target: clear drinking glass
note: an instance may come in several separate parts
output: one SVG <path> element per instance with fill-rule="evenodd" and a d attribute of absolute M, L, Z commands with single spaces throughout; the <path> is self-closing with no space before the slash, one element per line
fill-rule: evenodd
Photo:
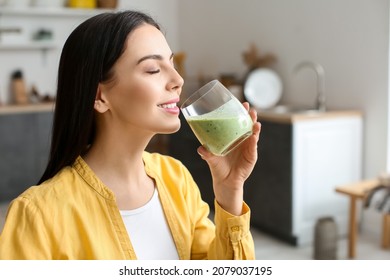
<path fill-rule="evenodd" d="M 181 106 L 181 110 L 185 118 L 195 135 L 202 145 L 206 147 L 210 152 L 216 155 L 225 155 L 231 151 L 252 134 L 253 122 L 248 112 L 239 100 L 217 80 L 213 80 L 202 87 L 190 96 Z"/>

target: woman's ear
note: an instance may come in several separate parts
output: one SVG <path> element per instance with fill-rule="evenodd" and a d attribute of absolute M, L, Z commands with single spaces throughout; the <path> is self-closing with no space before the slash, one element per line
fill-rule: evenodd
<path fill-rule="evenodd" d="M 109 108 L 108 103 L 108 101 L 104 92 L 104 87 L 99 83 L 95 99 L 94 108 L 97 112 L 101 113 L 105 113 Z"/>

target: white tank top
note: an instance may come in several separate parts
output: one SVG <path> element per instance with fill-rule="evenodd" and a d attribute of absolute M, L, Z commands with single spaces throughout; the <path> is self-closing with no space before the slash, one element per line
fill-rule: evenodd
<path fill-rule="evenodd" d="M 179 259 L 177 251 L 158 196 L 158 192 L 156 188 L 150 201 L 141 207 L 133 210 L 121 210 L 120 212 L 128 233 L 138 260 L 177 260 Z"/>

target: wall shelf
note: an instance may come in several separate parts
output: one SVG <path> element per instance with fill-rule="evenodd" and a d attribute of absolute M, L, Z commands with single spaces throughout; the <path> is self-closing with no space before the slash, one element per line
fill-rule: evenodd
<path fill-rule="evenodd" d="M 4 15 L 5 16 L 35 16 L 33 17 L 40 16 L 38 17 L 44 16 L 48 17 L 55 16 L 63 16 L 67 17 L 72 16 L 80 16 L 84 17 L 87 16 L 91 16 L 108 11 L 114 11 L 110 9 L 91 9 L 59 7 L 19 7 L 15 8 L 11 7 L 6 7 L 4 8 L 0 8 L 0 16 Z"/>
<path fill-rule="evenodd" d="M 0 59 L 1 63 L 0 72 L 0 100 L 6 104 L 10 103 L 10 98 L 8 86 L 10 73 L 16 69 L 22 69 L 25 75 L 27 84 L 33 84 L 45 92 L 55 92 L 55 84 L 62 47 L 69 35 L 75 27 L 88 18 L 107 11 L 114 11 L 114 9 L 90 9 L 59 7 L 39 7 L 35 6 L 19 7 L 2 6 L 0 9 L 0 29 L 4 28 L 0 33 Z M 36 39 L 38 32 L 43 30 L 50 31 L 52 36 L 50 37 L 40 37 Z"/>
<path fill-rule="evenodd" d="M 49 50 L 57 48 L 57 45 L 53 42 L 52 41 L 48 42 L 35 42 L 31 41 L 33 42 L 17 43 L 0 43 L 0 51 L 13 51 L 34 50 Z"/>

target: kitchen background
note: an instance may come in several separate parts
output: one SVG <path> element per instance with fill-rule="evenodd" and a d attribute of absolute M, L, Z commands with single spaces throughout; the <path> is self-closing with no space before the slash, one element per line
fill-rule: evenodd
<path fill-rule="evenodd" d="M 362 179 L 373 178 L 390 169 L 389 128 L 389 0 L 383 0 L 214 0 L 120 0 L 117 9 L 136 9 L 149 13 L 161 24 L 173 51 L 185 53 L 185 92 L 191 92 L 197 87 L 200 78 L 219 77 L 223 75 L 233 76 L 239 81 L 245 78 L 248 68 L 243 59 L 243 54 L 254 44 L 261 55 L 273 54 L 277 59 L 270 67 L 280 75 L 283 83 L 283 93 L 280 104 L 311 105 L 315 103 L 316 80 L 311 71 L 295 74 L 293 68 L 302 61 L 311 61 L 319 63 L 324 67 L 327 105 L 328 110 L 356 109 L 363 113 L 362 158 Z M 46 8 L 0 7 L 0 27 L 22 27 L 19 34 L 0 32 L 0 102 L 4 104 L 10 102 L 9 87 L 10 73 L 19 67 L 23 72 L 28 89 L 34 85 L 39 94 L 53 96 L 55 89 L 57 63 L 62 44 L 69 33 L 80 21 L 101 11 L 90 10 L 67 12 L 42 12 Z M 50 41 L 40 41 L 31 48 L 14 48 L 39 29 L 52 31 Z M 364 226 L 367 230 L 380 231 L 381 217 L 366 210 Z"/>

